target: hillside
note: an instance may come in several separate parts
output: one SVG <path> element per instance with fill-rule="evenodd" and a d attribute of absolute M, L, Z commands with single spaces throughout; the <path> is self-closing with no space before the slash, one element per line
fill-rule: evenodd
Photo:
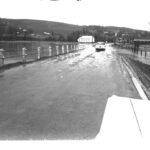
<path fill-rule="evenodd" d="M 48 21 L 36 20 L 32 20 L 22 19 L 18 20 L 8 19 L 9 25 L 15 26 L 17 27 L 21 27 L 27 29 L 32 29 L 34 32 L 39 33 L 48 32 L 52 32 L 52 31 L 60 34 L 67 35 L 67 34 L 72 32 L 73 31 L 78 30 L 82 27 L 75 25 L 74 25 L 63 23 Z"/>
<path fill-rule="evenodd" d="M 93 35 L 96 39 L 96 41 L 102 40 L 106 41 L 115 41 L 117 35 L 117 38 L 126 39 L 130 41 L 135 38 L 150 38 L 150 32 L 141 30 L 137 30 L 124 27 L 106 26 L 98 26 L 94 25 L 86 26 L 81 26 L 64 23 L 49 21 L 38 20 L 22 19 L 12 19 L 0 18 L 0 40 L 39 40 L 60 41 L 76 41 L 79 36 L 84 35 Z"/>

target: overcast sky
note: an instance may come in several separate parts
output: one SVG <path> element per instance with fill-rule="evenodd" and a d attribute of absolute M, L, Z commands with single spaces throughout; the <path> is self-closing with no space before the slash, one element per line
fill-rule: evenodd
<path fill-rule="evenodd" d="M 82 0 L 78 2 L 77 0 L 61 0 L 57 1 L 43 0 L 0 0 L 0 17 L 5 18 L 17 18 L 22 19 L 20 18 L 31 19 L 36 19 L 54 21 L 64 22 L 67 23 L 83 25 L 89 25 L 120 26 L 129 27 L 137 29 L 149 30 L 150 31 L 150 0 Z"/>

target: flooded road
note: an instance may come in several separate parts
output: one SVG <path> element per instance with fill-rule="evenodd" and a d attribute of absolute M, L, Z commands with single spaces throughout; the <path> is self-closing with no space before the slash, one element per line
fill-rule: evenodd
<path fill-rule="evenodd" d="M 103 115 L 107 101 L 110 96 L 115 95 L 135 98 L 139 98 L 138 94 L 133 85 L 127 73 L 123 68 L 121 60 L 117 54 L 115 49 L 108 45 L 105 52 L 95 52 L 95 49 L 91 46 L 89 46 L 84 50 L 58 57 L 54 59 L 49 59 L 10 69 L 0 73 L 0 139 L 88 139 L 93 138 L 99 133 Z"/>

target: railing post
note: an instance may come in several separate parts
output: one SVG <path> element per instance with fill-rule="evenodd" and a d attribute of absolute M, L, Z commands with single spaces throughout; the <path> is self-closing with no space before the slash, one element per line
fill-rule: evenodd
<path fill-rule="evenodd" d="M 71 44 L 71 50 L 72 52 L 73 47 Z"/>
<path fill-rule="evenodd" d="M 49 48 L 49 56 L 52 56 L 52 49 L 50 45 Z"/>
<path fill-rule="evenodd" d="M 60 46 L 56 45 L 56 56 L 60 55 L 59 54 L 59 47 Z"/>
<path fill-rule="evenodd" d="M 24 46 L 24 48 L 22 48 L 22 61 L 25 62 L 26 62 L 26 54 L 27 56 L 26 51 L 27 50 Z"/>
<path fill-rule="evenodd" d="M 41 56 L 41 47 L 38 47 L 37 50 L 37 59 L 39 60 Z"/>
<path fill-rule="evenodd" d="M 64 45 L 62 45 L 62 54 L 66 53 L 64 51 Z"/>
<path fill-rule="evenodd" d="M 66 45 L 67 53 L 69 53 L 69 47 L 70 46 Z"/>
<path fill-rule="evenodd" d="M 0 49 L 0 57 L 1 61 L 0 66 L 3 66 L 4 64 L 4 60 L 5 58 L 3 53 L 4 51 L 4 49 Z"/>

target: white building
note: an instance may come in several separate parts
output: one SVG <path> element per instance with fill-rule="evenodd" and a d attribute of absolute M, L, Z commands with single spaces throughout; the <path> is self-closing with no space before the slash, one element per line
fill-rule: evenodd
<path fill-rule="evenodd" d="M 82 36 L 78 38 L 78 42 L 86 43 L 90 43 L 95 42 L 95 38 L 92 36 Z"/>

